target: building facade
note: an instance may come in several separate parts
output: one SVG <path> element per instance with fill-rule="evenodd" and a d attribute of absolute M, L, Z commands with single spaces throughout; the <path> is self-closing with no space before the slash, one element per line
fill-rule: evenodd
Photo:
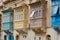
<path fill-rule="evenodd" d="M 59 30 L 60 26 L 59 28 L 60 24 L 60 14 L 59 9 L 60 11 L 59 6 L 60 4 L 59 3 L 60 1 L 58 0 L 59 1 L 53 0 L 1 0 L 0 5 L 1 3 L 0 10 L 1 13 L 0 18 L 0 28 L 1 32 L 0 30 L 1 38 L 0 36 L 1 40 L 60 40 L 60 28 Z"/>
<path fill-rule="evenodd" d="M 2 11 L 3 15 L 2 13 L 2 28 L 3 32 L 7 34 L 8 35 L 4 35 L 4 39 L 7 39 L 8 37 L 8 40 L 13 40 L 14 39 L 13 36 L 13 10 L 11 9 L 6 10 Z"/>

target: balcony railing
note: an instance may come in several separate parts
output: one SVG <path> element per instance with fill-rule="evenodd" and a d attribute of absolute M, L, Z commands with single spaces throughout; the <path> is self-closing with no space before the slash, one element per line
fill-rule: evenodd
<path fill-rule="evenodd" d="M 33 28 L 39 28 L 43 26 L 46 26 L 46 19 L 34 19 L 30 20 L 30 27 Z"/>

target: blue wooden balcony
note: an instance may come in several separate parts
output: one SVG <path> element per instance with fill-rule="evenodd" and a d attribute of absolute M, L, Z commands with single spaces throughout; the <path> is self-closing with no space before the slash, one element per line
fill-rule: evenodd
<path fill-rule="evenodd" d="M 52 7 L 52 13 L 51 18 L 52 22 L 51 20 L 51 25 L 56 31 L 60 32 L 60 2 L 59 4 L 60 1 L 58 0 L 59 1 L 53 0 L 52 4 L 53 2 Z"/>
<path fill-rule="evenodd" d="M 13 29 L 13 10 L 6 10 L 1 12 L 3 12 L 3 19 L 2 24 L 3 22 L 2 26 L 2 29 L 5 30 L 9 30 Z"/>

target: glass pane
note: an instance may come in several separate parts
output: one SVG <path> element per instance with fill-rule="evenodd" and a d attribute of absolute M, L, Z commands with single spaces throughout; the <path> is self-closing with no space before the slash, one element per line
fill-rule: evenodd
<path fill-rule="evenodd" d="M 24 20 L 25 16 L 25 14 L 24 14 L 20 13 L 22 14 L 17 14 L 16 16 L 16 20 Z"/>
<path fill-rule="evenodd" d="M 53 16 L 57 13 L 58 7 L 59 6 L 53 6 L 52 9 L 52 16 Z"/>
<path fill-rule="evenodd" d="M 3 23 L 8 22 L 10 22 L 11 19 L 10 16 L 4 16 L 3 19 Z"/>
<path fill-rule="evenodd" d="M 7 22 L 11 22 L 12 21 L 12 17 L 13 14 L 11 12 L 7 12 L 3 14 L 3 23 Z M 11 14 L 12 14 L 12 15 L 11 15 Z"/>
<path fill-rule="evenodd" d="M 60 14 L 60 5 L 59 7 L 59 16 Z"/>

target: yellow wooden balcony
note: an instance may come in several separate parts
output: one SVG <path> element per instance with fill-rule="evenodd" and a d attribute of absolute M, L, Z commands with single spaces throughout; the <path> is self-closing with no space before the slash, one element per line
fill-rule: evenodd
<path fill-rule="evenodd" d="M 25 6 L 21 6 L 14 9 L 14 29 L 21 29 L 26 28 L 28 23 L 29 17 L 29 10 L 28 12 L 29 8 L 27 5 L 23 5 Z"/>
<path fill-rule="evenodd" d="M 46 29 L 46 12 L 47 2 L 45 1 L 38 1 L 40 2 L 36 2 L 29 5 L 30 7 L 30 11 L 29 9 L 30 13 L 30 17 L 29 15 L 30 18 L 29 22 L 31 22 L 27 25 L 29 25 L 28 28 L 31 29 L 36 33 L 41 33 L 41 31 L 44 32 L 46 32 L 45 27 Z M 43 2 L 45 3 L 42 3 Z"/>
<path fill-rule="evenodd" d="M 30 26 L 35 28 L 36 27 L 41 27 L 46 25 L 46 8 L 47 4 L 46 6 L 46 0 L 44 4 L 43 4 L 40 2 L 35 3 L 31 4 L 30 5 Z"/>

